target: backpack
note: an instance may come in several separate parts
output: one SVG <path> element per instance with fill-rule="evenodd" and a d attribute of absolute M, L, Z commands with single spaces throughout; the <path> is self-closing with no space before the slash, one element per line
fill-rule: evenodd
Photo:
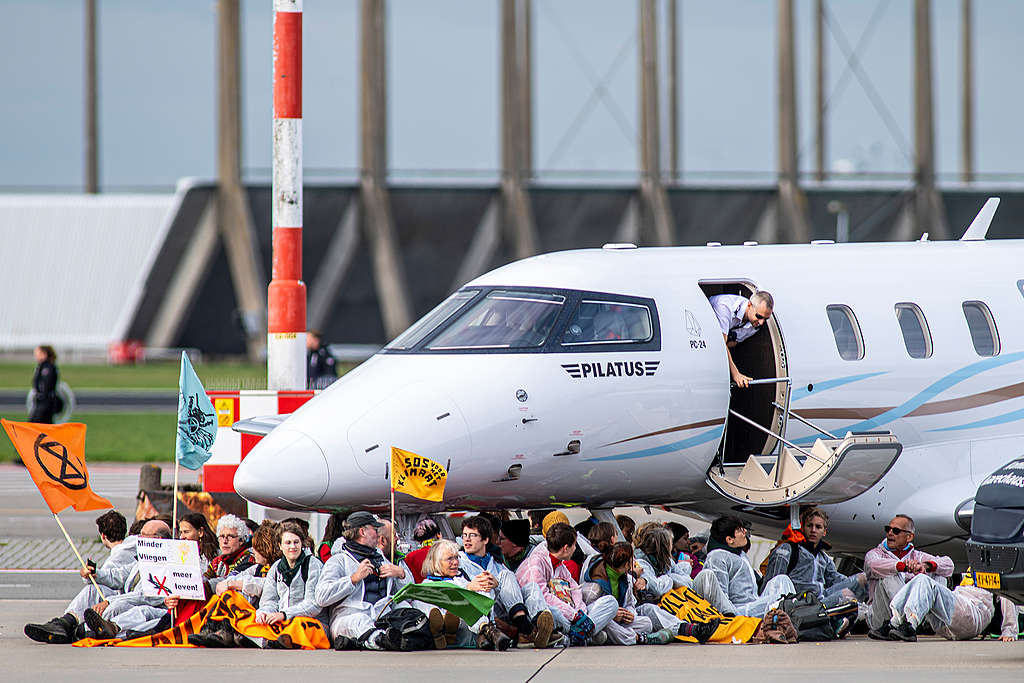
<path fill-rule="evenodd" d="M 386 612 L 380 615 L 374 624 L 377 629 L 384 631 L 389 644 L 393 649 L 401 651 L 414 651 L 434 649 L 434 640 L 430 631 L 428 617 L 418 609 L 407 607 L 399 607 Z"/>
<path fill-rule="evenodd" d="M 788 595 L 783 597 L 779 604 L 778 608 L 788 615 L 797 631 L 800 641 L 810 642 L 834 640 L 839 638 L 832 621 L 832 618 L 824 604 L 815 595 L 808 591 L 804 591 L 798 595 Z"/>
<path fill-rule="evenodd" d="M 749 642 L 756 644 L 793 644 L 799 641 L 798 634 L 789 616 L 783 611 L 777 608 L 773 608 L 767 612 Z"/>

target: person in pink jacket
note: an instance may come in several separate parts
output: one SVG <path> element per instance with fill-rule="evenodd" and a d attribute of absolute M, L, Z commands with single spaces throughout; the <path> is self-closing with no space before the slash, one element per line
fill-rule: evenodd
<path fill-rule="evenodd" d="M 619 606 L 615 598 L 610 595 L 599 597 L 589 605 L 584 602 L 581 589 L 565 565 L 565 561 L 571 558 L 576 548 L 576 532 L 569 524 L 558 523 L 551 526 L 545 534 L 545 543 L 539 544 L 516 570 L 516 577 L 523 589 L 534 588 L 539 590 L 545 602 L 549 607 L 557 629 L 568 636 L 571 645 L 583 645 L 596 634 L 601 634 L 605 628 L 616 616 Z M 599 644 L 592 639 L 591 644 Z"/>
<path fill-rule="evenodd" d="M 945 584 L 945 579 L 951 576 L 954 568 L 953 562 L 948 556 L 934 556 L 913 547 L 915 532 L 914 520 L 907 515 L 897 514 L 884 528 L 887 537 L 880 544 L 865 554 L 864 571 L 867 577 L 871 608 L 867 618 L 868 624 L 872 631 L 868 634 L 877 639 L 889 639 L 887 627 L 892 614 L 890 603 L 894 597 L 910 579 L 917 575 L 926 575 Z"/>

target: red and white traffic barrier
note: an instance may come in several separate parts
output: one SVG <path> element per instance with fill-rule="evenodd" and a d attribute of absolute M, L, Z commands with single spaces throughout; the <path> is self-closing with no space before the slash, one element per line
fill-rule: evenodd
<path fill-rule="evenodd" d="M 235 432 L 230 427 L 239 420 L 270 415 L 290 414 L 314 396 L 315 391 L 207 391 L 218 418 L 217 436 L 211 450 L 212 456 L 203 466 L 203 490 L 209 492 L 234 492 L 233 481 L 235 473 L 240 463 L 262 437 Z"/>
<path fill-rule="evenodd" d="M 274 0 L 273 58 L 274 86 L 272 226 L 273 231 L 272 279 L 268 289 L 268 389 L 273 390 L 301 390 L 306 388 L 306 287 L 302 279 L 303 172 L 302 167 L 302 0 Z"/>

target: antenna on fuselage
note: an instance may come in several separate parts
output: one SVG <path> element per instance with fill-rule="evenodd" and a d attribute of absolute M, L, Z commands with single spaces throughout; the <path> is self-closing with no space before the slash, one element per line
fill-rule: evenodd
<path fill-rule="evenodd" d="M 961 238 L 961 241 L 969 241 L 984 240 L 1000 201 L 999 197 L 990 197 L 983 206 Z"/>

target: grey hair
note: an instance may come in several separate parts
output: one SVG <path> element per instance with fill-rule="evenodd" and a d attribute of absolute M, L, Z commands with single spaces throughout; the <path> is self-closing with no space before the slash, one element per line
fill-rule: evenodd
<path fill-rule="evenodd" d="M 249 540 L 251 533 L 248 527 L 242 519 L 232 514 L 226 514 L 219 518 L 217 525 L 217 533 L 220 534 L 223 529 L 230 529 L 235 531 L 243 542 Z"/>
<path fill-rule="evenodd" d="M 755 305 L 764 303 L 769 309 L 774 309 L 774 301 L 772 295 L 766 290 L 758 290 L 750 297 L 749 301 Z"/>
<path fill-rule="evenodd" d="M 441 561 L 441 556 L 447 551 L 451 551 L 458 555 L 459 547 L 455 542 L 445 539 L 441 539 L 432 544 L 424 560 L 422 572 L 425 576 L 428 574 L 440 576 L 442 568 Z"/>
<path fill-rule="evenodd" d="M 905 514 L 895 514 L 893 518 L 901 518 L 906 520 L 909 524 L 909 529 L 908 529 L 911 533 L 915 533 L 915 524 L 913 519 L 909 516 Z"/>

